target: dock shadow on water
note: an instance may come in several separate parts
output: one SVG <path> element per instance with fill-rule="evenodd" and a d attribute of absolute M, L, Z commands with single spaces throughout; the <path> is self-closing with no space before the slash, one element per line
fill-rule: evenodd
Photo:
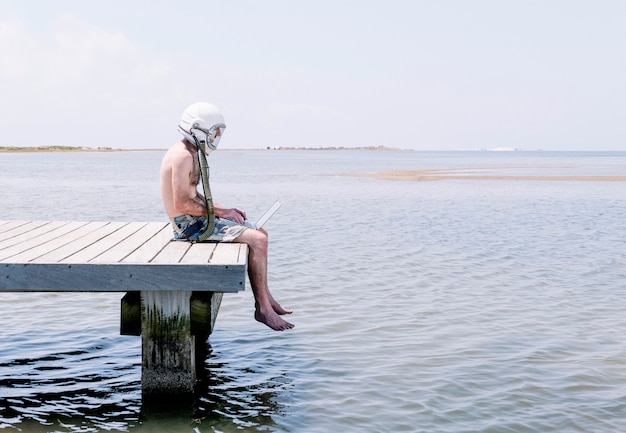
<path fill-rule="evenodd" d="M 103 338 L 94 331 L 92 335 L 79 335 L 69 332 L 65 336 L 23 335 L 22 344 L 32 347 L 32 358 L 11 358 L 9 349 L 0 350 L 0 431 L 40 432 L 89 432 L 112 431 L 137 432 L 193 432 L 268 431 L 275 423 L 274 418 L 281 415 L 281 407 L 276 396 L 290 385 L 284 376 L 276 377 L 249 365 L 234 365 L 220 358 L 219 352 L 213 350 L 208 341 L 197 348 L 198 381 L 193 395 L 187 399 L 168 397 L 146 401 L 141 398 L 141 362 L 140 345 L 132 348 L 136 340 L 128 337 L 111 336 Z M 55 352 L 44 340 L 57 341 Z M 59 345 L 59 340 L 64 340 L 68 345 Z M 18 353 L 24 353 L 23 347 Z"/>
<path fill-rule="evenodd" d="M 220 358 L 219 354 L 212 349 L 208 342 L 204 345 L 205 353 L 199 356 L 204 359 L 203 368 L 199 368 L 194 403 L 193 424 L 203 431 L 203 426 L 208 428 L 208 431 L 225 431 L 245 429 L 247 431 L 267 431 L 268 427 L 275 425 L 275 417 L 280 416 L 282 409 L 277 396 L 289 387 L 289 380 L 283 372 L 277 377 L 271 372 L 262 372 L 251 366 L 244 366 L 234 367 Z"/>
<path fill-rule="evenodd" d="M 213 350 L 210 344 L 207 342 L 196 347 L 196 362 L 199 367 L 197 372 L 198 378 L 194 394 L 188 399 L 173 399 L 167 396 L 142 401 L 141 424 L 129 430 L 135 432 L 170 432 L 175 431 L 216 432 L 245 431 L 249 432 L 266 431 L 276 424 L 273 418 L 281 413 L 281 406 L 277 401 L 276 397 L 288 384 L 285 377 L 272 377 L 247 366 L 234 366 L 220 358 L 219 354 Z"/>

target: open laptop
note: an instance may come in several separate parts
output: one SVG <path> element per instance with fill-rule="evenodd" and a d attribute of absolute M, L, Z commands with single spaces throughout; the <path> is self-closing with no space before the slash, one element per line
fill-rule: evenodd
<path fill-rule="evenodd" d="M 276 212 L 282 206 L 282 202 L 280 200 L 276 200 L 272 206 L 255 222 L 256 227 L 259 228 L 263 227 L 263 226 Z"/>

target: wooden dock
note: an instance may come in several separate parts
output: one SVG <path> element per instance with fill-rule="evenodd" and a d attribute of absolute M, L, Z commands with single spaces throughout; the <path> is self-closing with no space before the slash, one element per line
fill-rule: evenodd
<path fill-rule="evenodd" d="M 223 293 L 244 291 L 247 268 L 247 245 L 235 243 L 194 243 L 173 240 L 171 225 L 165 222 L 72 222 L 42 221 L 0 221 L 0 292 L 127 292 L 121 302 L 121 334 L 142 335 L 142 392 L 146 395 L 168 395 L 192 392 L 195 381 L 195 342 L 204 341 L 212 331 Z"/>

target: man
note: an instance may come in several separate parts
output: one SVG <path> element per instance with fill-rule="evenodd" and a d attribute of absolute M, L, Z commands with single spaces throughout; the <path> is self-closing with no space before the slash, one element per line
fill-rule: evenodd
<path fill-rule="evenodd" d="M 195 103 L 188 107 L 183 113 L 179 127 L 183 139 L 171 147 L 164 156 L 160 170 L 161 191 L 165 209 L 172 223 L 175 237 L 179 239 L 197 240 L 207 227 L 207 202 L 204 196 L 197 191 L 201 176 L 198 164 L 198 151 L 208 154 L 216 148 L 226 126 L 221 112 L 213 105 L 206 103 Z M 255 319 L 275 330 L 280 331 L 291 329 L 295 326 L 279 317 L 293 312 L 284 308 L 273 298 L 267 283 L 268 233 L 263 229 L 257 229 L 247 221 L 245 212 L 236 208 L 227 208 L 214 204 L 215 228 L 207 240 L 219 242 L 237 242 L 247 244 L 249 248 L 248 263 L 248 274 L 255 299 Z"/>

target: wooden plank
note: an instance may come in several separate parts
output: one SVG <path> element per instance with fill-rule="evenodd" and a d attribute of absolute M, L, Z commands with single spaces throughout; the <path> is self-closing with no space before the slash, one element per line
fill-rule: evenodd
<path fill-rule="evenodd" d="M 172 242 L 173 236 L 171 226 L 168 224 L 163 227 L 163 229 L 158 232 L 138 248 L 121 261 L 125 263 L 147 263 L 152 261 L 171 240 Z"/>
<path fill-rule="evenodd" d="M 0 232 L 0 242 L 3 241 L 23 232 L 25 230 L 21 228 L 30 224 L 31 225 L 35 224 L 42 225 L 46 223 L 45 221 L 34 222 L 32 221 L 10 221 L 5 224 Z M 19 230 L 19 232 L 15 232 L 15 230 Z"/>
<path fill-rule="evenodd" d="M 181 261 L 181 263 L 186 264 L 208 264 L 210 259 L 218 245 L 222 246 L 221 244 L 213 243 L 196 243 L 191 245 L 189 249 L 186 254 Z"/>
<path fill-rule="evenodd" d="M 0 235 L 0 250 L 29 240 L 33 238 L 45 235 L 50 231 L 57 227 L 59 227 L 65 223 L 57 221 L 55 222 L 47 221 L 35 221 L 17 225 L 15 226 Z"/>
<path fill-rule="evenodd" d="M 27 223 L 27 221 L 14 221 L 14 222 L 6 220 L 2 220 L 1 222 L 0 220 L 0 234 L 14 227 L 13 223 L 20 225 Z"/>
<path fill-rule="evenodd" d="M 219 249 L 216 249 L 209 262 L 212 264 L 227 264 L 231 263 L 242 264 L 246 262 L 247 258 L 247 245 L 238 243 L 221 243 Z"/>
<path fill-rule="evenodd" d="M 60 236 L 55 237 L 33 248 L 11 257 L 10 260 L 16 262 L 25 262 L 32 261 L 40 257 L 50 253 L 54 253 L 57 249 L 61 248 L 78 240 L 95 229 L 104 225 L 105 222 L 98 223 L 69 223 L 63 228 L 71 230 Z M 56 232 L 51 232 L 50 235 L 51 235 Z"/>
<path fill-rule="evenodd" d="M 0 265 L 0 291 L 43 291 L 124 292 L 130 291 L 173 290 L 180 289 L 198 291 L 238 292 L 245 289 L 245 265 L 191 265 L 169 264 L 105 264 L 83 263 L 70 264 L 60 263 L 32 263 L 7 263 Z"/>
<path fill-rule="evenodd" d="M 36 236 L 37 230 L 33 230 L 31 233 L 33 237 L 26 239 L 18 244 L 0 250 L 0 261 L 5 261 L 9 259 L 13 262 L 20 262 L 27 261 L 40 256 L 64 243 L 70 242 L 73 237 L 73 233 L 86 223 L 53 222 L 42 227 L 50 229 Z"/>
<path fill-rule="evenodd" d="M 42 263 L 46 262 L 50 263 L 59 262 L 82 250 L 92 244 L 109 235 L 128 223 L 121 222 L 100 222 L 102 223 L 92 222 L 83 227 L 86 234 L 68 243 L 33 260 L 33 261 Z"/>
<path fill-rule="evenodd" d="M 61 261 L 61 263 L 87 263 L 104 252 L 113 247 L 140 228 L 147 224 L 143 222 L 134 222 L 130 223 L 125 223 L 122 227 L 103 238 Z"/>
<path fill-rule="evenodd" d="M 115 247 L 108 250 L 90 260 L 90 263 L 114 263 L 122 261 L 127 256 L 139 248 L 150 238 L 164 228 L 164 222 L 153 222 L 151 223 L 147 223 L 132 234 L 121 240 Z"/>
<path fill-rule="evenodd" d="M 178 264 L 187 252 L 191 245 L 189 242 L 179 241 L 171 241 L 155 256 L 151 263 L 156 264 L 162 264 L 167 263 L 174 264 Z"/>

